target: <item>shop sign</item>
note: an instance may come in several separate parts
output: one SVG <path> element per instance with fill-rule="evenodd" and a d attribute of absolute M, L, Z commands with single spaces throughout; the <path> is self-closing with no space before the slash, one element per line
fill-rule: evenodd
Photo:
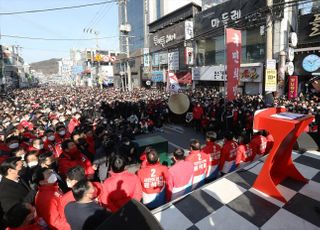
<path fill-rule="evenodd" d="M 287 57 L 290 62 L 292 62 L 294 59 L 294 49 L 291 47 L 290 46 L 287 50 Z"/>
<path fill-rule="evenodd" d="M 253 66 L 251 67 L 241 67 L 240 70 L 240 81 L 243 82 L 261 82 L 263 71 L 263 67 L 261 66 Z"/>
<path fill-rule="evenodd" d="M 298 22 L 299 28 L 298 34 L 299 38 L 300 41 L 304 41 L 301 43 L 320 43 L 320 13 L 310 13 L 312 14 L 308 14 L 299 16 Z"/>
<path fill-rule="evenodd" d="M 267 69 L 276 69 L 276 60 L 274 59 L 267 59 L 266 66 Z"/>
<path fill-rule="evenodd" d="M 265 80 L 265 91 L 270 92 L 275 92 L 277 89 L 277 71 L 274 69 L 266 69 Z"/>
<path fill-rule="evenodd" d="M 292 99 L 297 97 L 298 95 L 298 76 L 289 76 L 288 95 L 288 99 Z"/>
<path fill-rule="evenodd" d="M 266 5 L 266 1 L 256 0 L 241 0 L 243 1 L 235 0 L 231 0 L 217 5 L 199 13 L 195 18 L 194 32 L 196 36 L 197 35 L 204 33 L 213 28 L 220 28 L 227 24 L 231 22 L 233 23 L 237 23 L 241 21 L 247 23 L 253 23 L 256 25 L 258 21 L 260 22 L 263 17 L 265 13 L 260 12 L 260 11 L 256 9 L 263 9 Z"/>
<path fill-rule="evenodd" d="M 152 66 L 159 66 L 159 53 L 153 53 L 152 56 Z"/>
<path fill-rule="evenodd" d="M 293 62 L 288 62 L 287 64 L 286 62 L 287 72 L 290 77 L 294 72 L 294 66 Z"/>
<path fill-rule="evenodd" d="M 164 78 L 163 80 L 163 71 L 152 71 L 152 75 L 151 80 L 154 82 L 163 82 Z"/>
<path fill-rule="evenodd" d="M 240 30 L 230 29 L 226 29 L 226 37 L 227 59 L 227 83 L 228 81 L 227 88 L 227 94 L 228 100 L 233 100 L 235 99 L 238 92 L 238 86 L 240 73 L 241 43 L 242 43 L 241 36 L 241 32 Z"/>
<path fill-rule="evenodd" d="M 186 20 L 185 23 L 185 40 L 192 39 L 194 37 L 193 22 L 193 21 Z"/>
<path fill-rule="evenodd" d="M 168 52 L 168 70 L 179 70 L 179 49 L 176 49 L 170 52 Z"/>
<path fill-rule="evenodd" d="M 149 49 L 150 48 L 145 48 L 143 49 L 144 55 L 144 67 L 149 67 L 150 65 Z"/>
<path fill-rule="evenodd" d="M 160 50 L 164 48 L 169 48 L 176 44 L 185 40 L 186 27 L 185 29 L 186 22 L 184 21 L 179 23 L 178 23 L 158 31 L 150 34 L 150 47 L 151 51 L 156 51 Z M 188 28 L 188 36 L 191 36 L 190 32 L 190 28 Z"/>
<path fill-rule="evenodd" d="M 160 52 L 159 55 L 159 65 L 163 65 L 168 64 L 168 53 L 166 52 Z"/>
<path fill-rule="evenodd" d="M 186 47 L 185 50 L 185 64 L 188 65 L 193 65 L 194 63 L 194 56 L 193 47 Z"/>

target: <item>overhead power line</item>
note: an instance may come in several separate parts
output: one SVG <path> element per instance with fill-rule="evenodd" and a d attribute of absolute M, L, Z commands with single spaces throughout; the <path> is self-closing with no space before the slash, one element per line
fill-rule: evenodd
<path fill-rule="evenodd" d="M 92 3 L 80 5 L 69 6 L 52 8 L 41 9 L 31 10 L 22 11 L 6 12 L 0 12 L 0 16 L 6 16 L 22 14 L 26 14 L 41 13 L 51 11 L 69 10 L 72 9 L 88 7 L 100 5 L 104 5 L 102 4 L 117 2 L 117 0 L 109 0 L 100 2 L 94 3 Z"/>
<path fill-rule="evenodd" d="M 16 35 L 9 35 L 4 34 L 0 35 L 3 37 L 14 38 L 21 39 L 36 40 L 53 41 L 86 41 L 100 39 L 107 39 L 116 38 L 120 37 L 118 35 L 110 36 L 101 37 L 95 38 L 97 37 L 91 38 L 53 38 L 35 37 L 22 36 Z"/>

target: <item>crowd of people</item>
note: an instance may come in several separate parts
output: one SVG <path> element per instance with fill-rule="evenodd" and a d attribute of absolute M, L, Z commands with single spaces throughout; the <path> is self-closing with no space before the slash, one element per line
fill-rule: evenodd
<path fill-rule="evenodd" d="M 16 90 L 0 100 L 0 226 L 5 229 L 94 229 L 132 199 L 140 200 L 147 208 L 152 209 L 181 196 L 224 174 L 231 172 L 244 163 L 252 161 L 268 153 L 272 147 L 273 138 L 265 129 L 253 133 L 252 126 L 254 111 L 269 106 L 286 106 L 289 111 L 316 115 L 310 127 L 310 131 L 319 133 L 320 115 L 320 99 L 315 95 L 309 98 L 300 97 L 292 102 L 284 97 L 275 99 L 274 104 L 267 104 L 262 96 L 241 96 L 229 103 L 216 90 L 203 88 L 184 92 L 189 96 L 191 103 L 189 111 L 190 119 L 183 119 L 182 123 L 189 125 L 205 134 L 206 144 L 196 140 L 192 140 L 189 147 L 190 151 L 186 152 L 182 149 L 177 149 L 173 152 L 170 167 L 160 163 L 157 151 L 151 147 L 147 147 L 144 152 L 140 153 L 132 140 L 139 134 L 161 131 L 163 124 L 173 121 L 175 116 L 170 112 L 167 103 L 171 93 L 152 89 L 141 89 L 130 92 L 121 92 L 114 89 L 105 90 L 85 88 L 45 87 L 23 90 Z M 139 164 L 139 169 L 134 173 L 128 171 L 128 164 Z M 222 146 L 216 143 L 218 139 L 224 139 Z"/>

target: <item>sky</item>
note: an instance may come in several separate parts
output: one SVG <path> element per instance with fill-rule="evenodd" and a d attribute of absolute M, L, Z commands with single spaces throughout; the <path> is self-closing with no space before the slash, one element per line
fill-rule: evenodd
<path fill-rule="evenodd" d="M 27 63 L 50 59 L 51 58 L 70 58 L 70 48 L 82 49 L 87 48 L 96 48 L 96 40 L 82 41 L 52 41 L 32 40 L 6 37 L 5 35 L 24 36 L 28 37 L 55 38 L 63 39 L 74 38 L 95 38 L 95 34 L 85 33 L 82 31 L 86 28 L 91 28 L 99 33 L 98 37 L 113 37 L 111 38 L 99 39 L 98 42 L 100 49 L 115 50 L 119 50 L 118 33 L 118 11 L 117 4 L 113 2 L 100 5 L 76 9 L 55 11 L 41 13 L 14 15 L 0 15 L 0 27 L 1 35 L 0 44 L 21 46 L 21 55 Z M 0 0 L 0 13 L 18 11 L 22 11 L 70 6 L 101 2 L 105 0 Z"/>

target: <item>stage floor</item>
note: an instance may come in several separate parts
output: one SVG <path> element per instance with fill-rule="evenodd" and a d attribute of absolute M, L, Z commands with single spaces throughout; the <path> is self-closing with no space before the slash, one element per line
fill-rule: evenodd
<path fill-rule="evenodd" d="M 320 152 L 316 151 L 308 151 L 301 154 L 294 152 L 292 155 L 296 166 L 303 176 L 310 180 L 308 184 L 306 184 L 288 179 L 282 182 L 278 187 L 288 202 L 285 204 L 252 188 L 252 186 L 263 164 L 263 159 L 262 159 L 206 185 L 202 188 L 193 192 L 181 199 L 165 205 L 157 209 L 152 211 L 154 215 L 159 221 L 164 229 L 172 230 L 185 229 L 218 229 L 231 230 L 235 229 L 239 230 L 264 229 L 295 229 L 299 230 L 320 229 Z"/>

